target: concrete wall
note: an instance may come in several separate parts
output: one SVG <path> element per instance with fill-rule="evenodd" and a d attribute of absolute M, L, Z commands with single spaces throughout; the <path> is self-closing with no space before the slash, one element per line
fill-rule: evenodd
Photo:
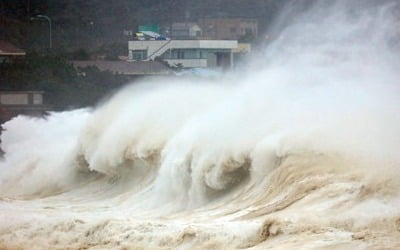
<path fill-rule="evenodd" d="M 22 91 L 18 92 L 0 92 L 0 104 L 5 105 L 42 105 L 43 103 L 43 92 L 29 91 Z"/>
<path fill-rule="evenodd" d="M 5 105 L 25 105 L 29 104 L 29 99 L 27 94 L 4 94 L 0 93 L 0 104 Z"/>
<path fill-rule="evenodd" d="M 44 114 L 50 107 L 43 105 L 43 92 L 39 91 L 14 91 L 12 92 L 0 92 L 0 124 L 8 120 L 17 115 L 21 114 L 35 116 L 39 116 Z"/>

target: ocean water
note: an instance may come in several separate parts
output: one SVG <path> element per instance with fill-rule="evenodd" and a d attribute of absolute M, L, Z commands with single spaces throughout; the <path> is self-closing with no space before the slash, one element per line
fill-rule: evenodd
<path fill-rule="evenodd" d="M 287 6 L 271 28 L 266 45 L 244 66 L 217 78 L 147 79 L 126 87 L 96 107 L 51 114 L 44 118 L 17 117 L 2 125 L 1 148 L 6 152 L 0 163 L 0 249 L 400 249 L 400 125 L 399 8 L 397 1 L 300 1 Z"/>

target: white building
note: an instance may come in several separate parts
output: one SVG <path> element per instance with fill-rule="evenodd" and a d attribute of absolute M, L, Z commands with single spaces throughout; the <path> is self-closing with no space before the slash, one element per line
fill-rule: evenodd
<path fill-rule="evenodd" d="M 154 60 L 157 58 L 167 62 L 171 65 L 180 65 L 185 68 L 229 68 L 233 66 L 233 50 L 238 48 L 238 42 L 235 40 L 150 40 L 138 41 L 129 41 L 129 60 L 136 61 L 147 61 Z"/>

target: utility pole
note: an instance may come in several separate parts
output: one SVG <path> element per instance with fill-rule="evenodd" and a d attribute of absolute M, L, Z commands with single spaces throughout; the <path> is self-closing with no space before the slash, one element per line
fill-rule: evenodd
<path fill-rule="evenodd" d="M 25 0 L 27 1 L 26 4 L 26 14 L 28 21 L 29 19 L 30 15 L 30 11 L 31 7 L 30 9 L 31 1 L 32 0 Z"/>

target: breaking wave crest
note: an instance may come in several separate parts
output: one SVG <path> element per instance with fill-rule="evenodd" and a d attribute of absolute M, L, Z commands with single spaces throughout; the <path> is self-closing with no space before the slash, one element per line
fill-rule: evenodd
<path fill-rule="evenodd" d="M 13 249 L 35 245 L 40 249 L 53 248 L 83 248 L 208 249 L 267 248 L 271 249 L 324 248 L 400 248 L 400 173 L 400 129 L 399 66 L 393 56 L 399 54 L 394 43 L 393 14 L 398 6 L 390 1 L 380 4 L 363 2 L 356 5 L 335 1 L 328 4 L 316 4 L 298 11 L 298 5 L 290 5 L 286 13 L 294 20 L 278 20 L 276 27 L 282 27 L 261 56 L 253 61 L 245 72 L 233 72 L 220 79 L 153 79 L 127 86 L 107 101 L 94 108 L 51 114 L 44 119 L 20 116 L 4 124 L 1 147 L 6 152 L 0 164 L 0 248 Z"/>

